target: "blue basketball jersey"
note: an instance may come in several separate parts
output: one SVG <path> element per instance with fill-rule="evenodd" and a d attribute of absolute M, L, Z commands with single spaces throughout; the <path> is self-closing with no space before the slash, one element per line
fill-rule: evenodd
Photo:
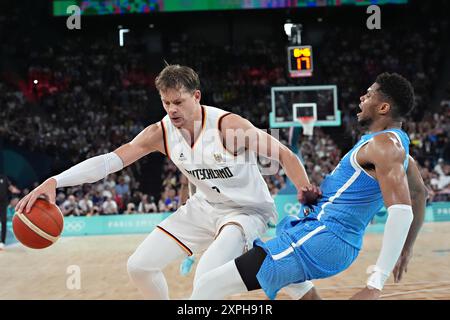
<path fill-rule="evenodd" d="M 389 129 L 382 131 L 373 133 L 362 136 L 360 140 L 342 159 L 334 171 L 325 177 L 320 187 L 322 191 L 323 195 L 314 211 L 309 214 L 308 218 L 315 218 L 323 223 L 327 229 L 346 242 L 359 249 L 361 248 L 364 231 L 376 213 L 378 213 L 384 204 L 380 187 L 378 181 L 368 174 L 356 161 L 356 155 L 359 149 L 369 142 L 375 136 L 386 132 L 390 132 L 395 134 L 405 150 L 406 155 L 404 163 L 405 171 L 407 171 L 409 150 L 409 139 L 407 134 L 400 129 Z"/>

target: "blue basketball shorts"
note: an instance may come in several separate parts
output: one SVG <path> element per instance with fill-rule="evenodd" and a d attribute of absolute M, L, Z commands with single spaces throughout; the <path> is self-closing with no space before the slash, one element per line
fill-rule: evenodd
<path fill-rule="evenodd" d="M 257 274 L 259 284 L 269 298 L 274 299 L 280 289 L 292 283 L 299 283 L 309 280 L 325 278 L 338 274 L 349 267 L 357 257 L 359 250 L 344 241 L 328 230 L 320 221 L 313 219 L 300 219 L 294 216 L 286 216 L 277 226 L 277 233 L 276 237 L 266 242 L 256 239 L 253 245 L 263 248 L 267 254 Z"/>

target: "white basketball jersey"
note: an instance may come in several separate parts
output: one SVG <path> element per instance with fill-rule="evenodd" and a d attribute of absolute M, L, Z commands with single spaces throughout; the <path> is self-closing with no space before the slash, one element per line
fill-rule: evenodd
<path fill-rule="evenodd" d="M 224 147 L 219 130 L 220 120 L 230 112 L 208 106 L 202 106 L 202 115 L 201 132 L 192 146 L 189 145 L 179 129 L 172 125 L 169 116 L 164 117 L 162 121 L 166 154 L 197 189 L 211 204 L 223 204 L 232 206 L 265 207 L 273 206 L 273 200 L 258 167 L 256 154 L 248 151 L 238 155 L 233 155 Z"/>

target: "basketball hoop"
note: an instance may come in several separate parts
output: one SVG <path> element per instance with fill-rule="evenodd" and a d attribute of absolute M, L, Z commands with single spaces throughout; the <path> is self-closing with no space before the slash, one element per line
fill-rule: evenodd
<path fill-rule="evenodd" d="M 297 119 L 302 125 L 303 131 L 303 135 L 310 136 L 312 136 L 315 122 L 315 118 L 314 117 L 306 116 L 304 117 L 298 117 Z"/>

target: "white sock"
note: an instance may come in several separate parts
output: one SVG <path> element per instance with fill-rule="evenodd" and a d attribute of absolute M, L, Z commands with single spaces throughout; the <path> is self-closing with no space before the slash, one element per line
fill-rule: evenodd
<path fill-rule="evenodd" d="M 167 265 L 175 260 L 186 256 L 186 254 L 176 242 L 158 229 L 155 229 L 139 246 L 129 259 L 127 265 L 128 272 L 131 280 L 141 293 L 147 299 L 160 299 L 169 300 L 169 295 L 167 283 L 162 271 Z"/>
<path fill-rule="evenodd" d="M 204 253 L 197 268 L 194 283 L 194 287 L 191 299 L 197 300 L 210 299 L 220 299 L 225 297 L 230 294 L 241 292 L 246 292 L 247 290 L 235 265 L 234 259 L 244 253 L 246 241 L 245 237 L 241 228 L 235 225 L 226 225 L 217 238 Z"/>
<path fill-rule="evenodd" d="M 244 253 L 245 243 L 245 239 L 241 227 L 234 225 L 226 225 L 221 231 L 218 236 L 203 254 L 200 259 L 196 270 L 194 282 L 194 288 L 198 279 L 204 274 L 238 257 Z"/>
<path fill-rule="evenodd" d="M 190 299 L 193 300 L 214 300 L 223 299 L 232 294 L 242 293 L 248 291 L 233 260 L 202 275 L 197 281 Z"/>
<path fill-rule="evenodd" d="M 306 282 L 298 283 L 293 283 L 289 285 L 282 289 L 290 296 L 291 299 L 295 300 L 299 300 L 308 292 L 314 287 L 313 283 L 310 281 L 304 281 Z"/>

